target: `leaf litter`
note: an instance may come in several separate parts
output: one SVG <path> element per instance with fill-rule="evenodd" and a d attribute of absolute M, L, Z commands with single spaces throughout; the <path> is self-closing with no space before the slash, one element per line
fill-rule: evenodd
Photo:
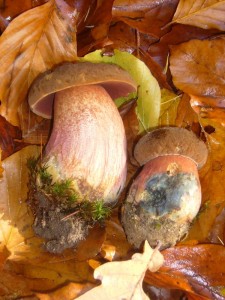
<path fill-rule="evenodd" d="M 192 130 L 207 143 L 210 151 L 209 161 L 200 173 L 203 195 L 202 208 L 193 225 L 187 238 L 178 246 L 164 251 L 165 262 L 158 272 L 146 274 L 143 281 L 159 287 L 184 290 L 190 295 L 190 299 L 207 298 L 223 299 L 225 282 L 223 274 L 224 248 L 218 238 L 218 245 L 210 244 L 211 233 L 217 217 L 224 211 L 224 189 L 223 185 L 224 171 L 224 111 L 223 102 L 224 92 L 220 81 L 223 77 L 224 62 L 223 57 L 223 45 L 224 1 L 194 1 L 175 1 L 165 2 L 138 0 L 132 8 L 127 5 L 129 1 L 118 0 L 113 2 L 113 8 L 111 16 L 112 2 L 104 10 L 106 17 L 100 22 L 101 9 L 95 9 L 90 0 L 88 4 L 91 11 L 95 10 L 97 30 L 93 31 L 89 11 L 85 19 L 83 13 L 77 16 L 75 8 L 69 0 L 65 10 L 59 5 L 61 1 L 50 1 L 35 10 L 29 10 L 11 23 L 1 36 L 0 47 L 4 61 L 0 74 L 2 78 L 0 92 L 2 105 L 1 110 L 3 116 L 14 125 L 19 125 L 17 108 L 23 103 L 25 107 L 23 114 L 25 120 L 29 111 L 24 100 L 30 83 L 42 70 L 62 61 L 77 60 L 76 45 L 84 55 L 96 49 L 113 50 L 126 47 L 129 52 L 143 59 L 149 67 L 153 67 L 161 88 L 170 88 L 177 96 L 184 93 L 180 99 L 169 102 L 162 98 L 160 124 L 181 126 Z M 1 220 L 1 239 L 3 243 L 1 254 L 2 265 L 9 282 L 14 280 L 19 283 L 17 273 L 23 280 L 24 284 L 20 291 L 14 286 L 10 289 L 6 281 L 2 282 L 5 287 L 5 295 L 12 295 L 16 290 L 17 296 L 31 296 L 42 287 L 42 292 L 46 290 L 47 299 L 53 299 L 53 294 L 48 293 L 52 288 L 59 292 L 55 299 L 61 299 L 59 286 L 64 285 L 64 296 L 68 290 L 74 295 L 75 291 L 84 291 L 87 281 L 97 284 L 92 275 L 91 264 L 83 261 L 95 257 L 97 263 L 129 256 L 130 247 L 126 245 L 123 234 L 117 241 L 110 236 L 118 232 L 108 229 L 106 241 L 103 233 L 95 248 L 95 240 L 84 245 L 80 254 L 68 252 L 58 256 L 46 254 L 41 247 L 42 241 L 33 235 L 31 228 L 32 223 L 23 203 L 18 207 L 18 199 L 22 199 L 20 190 L 16 188 L 15 191 L 5 187 L 3 191 L 6 195 L 1 202 L 1 209 L 4 213 Z M 50 36 L 52 44 L 43 40 L 33 44 L 33 39 L 38 32 L 36 23 L 44 26 L 47 36 L 53 32 L 50 25 L 45 28 L 44 17 L 47 23 L 46 14 L 36 14 L 41 11 L 49 12 L 50 7 L 60 9 L 52 13 L 55 29 L 68 35 L 66 24 L 75 25 L 63 13 L 73 12 L 79 24 L 79 35 L 72 31 L 68 34 L 74 37 L 71 44 L 65 44 L 63 38 L 58 39 L 59 45 L 52 50 L 56 40 Z M 137 168 L 132 158 L 132 147 L 138 137 L 137 123 L 135 119 L 135 104 L 124 118 L 128 140 L 129 163 L 128 168 L 128 181 L 133 178 Z M 25 179 L 18 158 L 27 149 L 21 151 L 11 160 L 12 155 L 4 161 L 4 170 L 13 170 L 9 176 L 16 181 L 11 182 L 12 189 L 16 186 L 15 182 L 25 183 Z M 45 129 L 38 126 L 42 123 L 31 115 L 30 128 L 26 129 L 26 139 L 42 144 L 42 129 L 46 140 Z M 37 60 L 31 60 L 34 45 L 42 46 L 35 48 L 43 55 L 37 56 Z M 30 72 L 19 72 L 21 67 L 31 62 L 38 62 L 31 64 Z M 224 222 L 219 222 L 220 232 L 224 232 Z M 98 36 L 100 28 L 104 28 L 104 37 Z M 58 22 L 58 13 L 66 17 Z M 129 36 L 123 33 L 125 29 L 129 31 Z M 164 72 L 168 61 L 170 68 Z M 3 178 L 3 185 L 7 182 L 2 172 Z M 224 235 L 218 236 L 224 243 Z M 22 227 L 26 232 L 21 237 Z M 118 31 L 111 30 L 118 25 Z M 120 42 L 118 32 L 123 36 Z M 22 31 L 22 35 L 18 34 L 19 27 Z M 110 31 L 110 41 L 106 35 Z M 45 45 L 50 50 L 45 53 Z M 83 0 L 78 3 L 84 7 Z M 146 10 L 143 15 L 143 4 Z M 180 265 L 177 260 L 180 254 Z M 25 124 L 21 133 L 24 134 Z M 22 184 L 23 192 L 26 185 Z M 75 283 L 67 284 L 68 280 Z M 199 22 L 199 16 L 204 20 Z M 124 252 L 119 249 L 124 246 Z M 219 13 L 215 14 L 214 7 Z M 59 24 L 66 25 L 60 28 Z M 79 286 L 80 281 L 85 282 Z M 65 50 L 65 45 L 70 48 Z M 135 44 L 136 39 L 140 41 Z M 96 232 L 95 238 L 99 236 Z"/>

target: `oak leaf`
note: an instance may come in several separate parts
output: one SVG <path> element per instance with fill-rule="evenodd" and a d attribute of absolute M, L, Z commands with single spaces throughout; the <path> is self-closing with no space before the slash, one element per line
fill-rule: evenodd
<path fill-rule="evenodd" d="M 63 0 L 51 0 L 43 5 L 27 11 L 20 15 L 11 22 L 0 38 L 0 50 L 1 54 L 0 61 L 1 66 L 0 75 L 0 88 L 1 114 L 9 121 L 15 125 L 18 125 L 17 113 L 17 109 L 23 101 L 32 82 L 36 76 L 55 65 L 65 61 L 71 61 L 75 60 L 77 56 L 76 45 L 76 28 L 75 23 L 76 11 L 71 9 Z"/>
<path fill-rule="evenodd" d="M 206 0 L 208 1 L 202 0 L 180 0 L 176 12 L 173 18 L 173 22 L 179 23 L 186 24 L 206 29 L 215 28 L 221 30 L 225 30 L 225 0 Z"/>
<path fill-rule="evenodd" d="M 101 280 L 102 284 L 79 297 L 77 299 L 82 300 L 97 299 L 95 300 L 106 299 L 117 299 L 115 300 L 124 299 L 131 299 L 135 300 L 145 299 L 149 299 L 142 289 L 142 283 L 145 273 L 148 268 L 151 272 L 155 272 L 163 265 L 163 256 L 157 249 L 153 250 L 146 240 L 144 247 L 144 254 L 137 253 L 133 255 L 131 260 L 120 262 L 110 262 L 106 263 L 95 269 L 94 274 L 95 279 Z"/>

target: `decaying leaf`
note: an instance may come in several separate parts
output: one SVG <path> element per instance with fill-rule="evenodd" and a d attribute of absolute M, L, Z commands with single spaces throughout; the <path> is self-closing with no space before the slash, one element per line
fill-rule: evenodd
<path fill-rule="evenodd" d="M 144 250 L 143 254 L 137 253 L 133 255 L 131 260 L 120 262 L 112 262 L 106 263 L 95 269 L 94 274 L 94 278 L 101 280 L 102 284 L 79 297 L 76 299 L 83 300 L 87 300 L 94 299 L 98 300 L 105 299 L 128 299 L 132 300 L 148 299 L 142 288 L 142 284 L 145 273 L 148 268 L 151 272 L 155 272 L 163 265 L 163 257 L 161 253 L 157 250 L 152 250 L 147 241 L 146 241 L 144 246 Z"/>
<path fill-rule="evenodd" d="M 202 0 L 180 0 L 175 14 L 173 18 L 173 22 L 181 23 L 190 25 L 207 29 L 214 28 L 221 30 L 225 30 L 225 0 L 206 0 L 208 1 Z"/>
<path fill-rule="evenodd" d="M 67 5 L 65 1 L 59 0 L 49 0 L 46 4 L 27 11 L 20 15 L 11 22 L 0 38 L 0 50 L 1 54 L 0 61 L 1 66 L 0 75 L 0 79 L 1 83 L 0 87 L 1 115 L 14 124 L 18 126 L 18 121 L 17 110 L 19 106 L 25 98 L 29 87 L 36 76 L 55 65 L 63 61 L 69 61 L 76 60 L 76 31 L 75 22 L 76 12 Z"/>

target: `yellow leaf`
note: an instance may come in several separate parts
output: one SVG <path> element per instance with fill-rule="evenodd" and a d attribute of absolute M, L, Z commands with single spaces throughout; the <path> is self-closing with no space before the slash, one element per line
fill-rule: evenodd
<path fill-rule="evenodd" d="M 144 247 L 144 254 L 137 253 L 133 255 L 131 260 L 120 262 L 110 262 L 106 263 L 95 269 L 94 274 L 95 279 L 98 279 L 102 281 L 101 285 L 92 289 L 92 290 L 77 298 L 79 300 L 86 300 L 117 299 L 115 300 L 124 299 L 131 300 L 149 299 L 142 289 L 142 284 L 146 271 L 149 270 L 153 272 L 157 271 L 162 265 L 164 260 L 162 255 L 157 249 L 153 250 L 146 240 Z"/>
<path fill-rule="evenodd" d="M 18 125 L 17 109 L 23 101 L 32 82 L 37 75 L 51 68 L 51 67 L 64 61 L 72 61 L 77 58 L 76 43 L 76 29 L 73 20 L 76 15 L 76 10 L 71 10 L 64 0 L 51 0 L 43 5 L 27 11 L 20 15 L 11 22 L 0 38 L 0 54 L 1 52 L 0 63 L 1 67 L 0 72 L 0 87 L 1 113 L 6 119 L 15 125 Z"/>
<path fill-rule="evenodd" d="M 215 28 L 221 30 L 225 30 L 225 0 L 206 0 L 208 1 L 202 0 L 180 0 L 172 22 L 185 24 L 194 26 L 206 29 Z"/>

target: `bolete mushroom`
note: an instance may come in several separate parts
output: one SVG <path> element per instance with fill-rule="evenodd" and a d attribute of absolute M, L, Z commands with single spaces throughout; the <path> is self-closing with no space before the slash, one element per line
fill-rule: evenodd
<path fill-rule="evenodd" d="M 64 249 L 76 246 L 78 242 L 86 237 L 89 226 L 104 215 L 104 206 L 113 206 L 117 200 L 126 180 L 126 138 L 122 120 L 113 99 L 127 95 L 137 89 L 136 84 L 128 73 L 116 65 L 102 63 L 96 64 L 88 62 L 80 62 L 78 63 L 66 63 L 57 67 L 53 70 L 48 71 L 37 78 L 32 85 L 28 96 L 28 100 L 32 111 L 40 116 L 51 118 L 54 111 L 52 131 L 38 167 L 34 167 L 37 173 L 35 191 L 30 202 L 35 203 L 34 212 L 36 217 L 34 227 L 37 234 L 47 239 L 46 248 L 52 252 L 60 252 Z"/>
<path fill-rule="evenodd" d="M 207 159 L 207 147 L 194 133 L 183 128 L 171 127 L 163 127 L 150 132 L 141 138 L 136 145 L 134 151 L 134 156 L 139 163 L 143 168 L 131 186 L 126 200 L 122 208 L 122 223 L 129 242 L 139 249 L 143 241 L 147 239 L 151 246 L 155 247 L 160 242 L 162 249 L 176 244 L 188 231 L 189 227 L 199 210 L 201 202 L 201 188 L 199 180 L 198 171 L 205 163 Z"/>

